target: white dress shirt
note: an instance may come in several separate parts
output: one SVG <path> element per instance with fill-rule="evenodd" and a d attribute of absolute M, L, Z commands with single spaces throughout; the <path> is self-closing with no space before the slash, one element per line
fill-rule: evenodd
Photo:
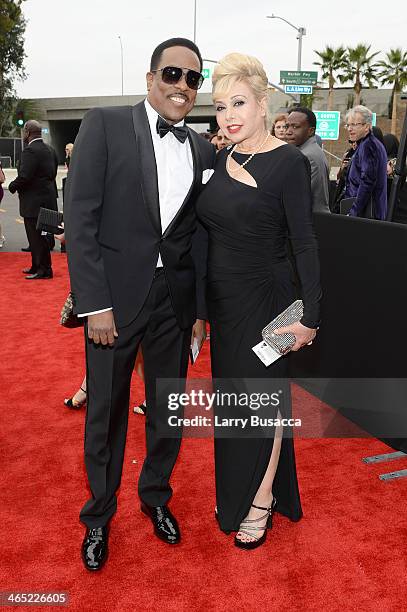
<path fill-rule="evenodd" d="M 172 132 L 168 132 L 162 139 L 156 129 L 158 114 L 146 98 L 145 107 L 151 133 L 157 169 L 161 230 L 163 234 L 178 212 L 188 193 L 193 181 L 193 157 L 188 138 L 184 143 L 179 142 Z M 105 312 L 113 308 L 107 308 L 101 310 L 80 314 L 79 317 Z M 157 268 L 163 265 L 160 253 L 157 262 Z M 183 126 L 185 121 L 181 121 L 174 126 Z"/>

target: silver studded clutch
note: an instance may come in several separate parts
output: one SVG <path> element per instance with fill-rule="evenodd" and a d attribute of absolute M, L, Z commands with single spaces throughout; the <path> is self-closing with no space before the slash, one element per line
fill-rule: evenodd
<path fill-rule="evenodd" d="M 299 321 L 303 315 L 303 304 L 302 300 L 296 300 L 286 309 L 268 324 L 262 331 L 263 340 L 275 351 L 282 355 L 291 349 L 296 340 L 294 334 L 290 333 L 285 333 L 280 335 L 274 334 L 274 330 L 283 327 L 285 327 Z"/>

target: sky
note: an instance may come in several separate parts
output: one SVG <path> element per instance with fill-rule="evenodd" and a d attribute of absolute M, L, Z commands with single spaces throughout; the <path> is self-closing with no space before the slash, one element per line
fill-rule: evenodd
<path fill-rule="evenodd" d="M 124 94 L 142 94 L 146 93 L 145 78 L 152 51 L 157 44 L 173 36 L 181 36 L 194 39 L 194 0 L 26 0 L 23 4 L 24 13 L 28 21 L 26 32 L 26 70 L 29 77 L 15 87 L 20 98 L 121 95 L 121 68 L 120 35 L 123 45 L 124 69 Z M 262 61 L 271 82 L 279 83 L 279 70 L 296 70 L 298 44 L 295 30 L 281 20 L 265 18 L 273 13 L 285 18 L 297 27 L 305 27 L 307 32 L 303 40 L 302 70 L 316 70 L 312 63 L 318 59 L 313 50 L 322 50 L 327 44 L 352 46 L 360 42 L 372 44 L 372 51 L 380 51 L 380 59 L 391 48 L 405 45 L 407 8 L 404 0 L 392 0 L 387 13 L 384 7 L 379 15 L 375 7 L 379 3 L 362 0 L 353 4 L 328 0 L 290 1 L 280 0 L 196 0 L 196 41 L 204 58 L 215 60 L 232 51 L 254 55 Z M 210 92 L 210 82 L 206 81 L 201 91 Z"/>

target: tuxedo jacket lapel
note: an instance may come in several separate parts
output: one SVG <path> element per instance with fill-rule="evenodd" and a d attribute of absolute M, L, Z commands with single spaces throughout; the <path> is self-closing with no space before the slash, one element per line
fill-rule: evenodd
<path fill-rule="evenodd" d="M 188 138 L 191 148 L 193 160 L 193 180 L 189 190 L 182 204 L 174 218 L 164 232 L 163 237 L 166 237 L 174 226 L 182 211 L 194 194 L 199 188 L 202 171 L 202 162 L 201 157 L 196 139 L 198 136 L 190 129 L 188 129 Z"/>
<path fill-rule="evenodd" d="M 142 102 L 133 107 L 132 112 L 133 125 L 136 136 L 138 152 L 138 157 L 141 167 L 141 178 L 144 201 L 150 215 L 153 225 L 161 236 L 161 224 L 159 204 L 159 198 L 158 183 L 156 161 L 150 129 L 144 102 Z"/>

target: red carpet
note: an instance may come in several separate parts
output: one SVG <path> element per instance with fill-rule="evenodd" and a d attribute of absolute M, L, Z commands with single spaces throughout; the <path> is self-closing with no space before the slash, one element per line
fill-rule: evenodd
<path fill-rule="evenodd" d="M 130 414 L 128 441 L 118 512 L 112 523 L 109 563 L 99 575 L 85 572 L 78 553 L 84 532 L 77 515 L 87 495 L 82 457 L 84 412 L 70 411 L 63 406 L 63 398 L 69 396 L 80 384 L 85 363 L 81 330 L 64 330 L 58 325 L 59 313 L 69 286 L 64 255 L 54 254 L 54 281 L 26 282 L 20 270 L 30 262 L 25 254 L 1 253 L 0 260 L 2 349 L 1 354 L 1 503 L 0 507 L 1 543 L 0 591 L 69 591 L 69 609 L 77 611 L 240 610 L 252 612 L 290 610 L 389 612 L 406 609 L 407 594 L 406 563 L 407 536 L 406 517 L 406 479 L 384 483 L 376 477 L 382 472 L 407 467 L 407 460 L 367 467 L 360 458 L 391 450 L 382 443 L 369 439 L 297 440 L 296 449 L 304 518 L 296 525 L 278 514 L 265 546 L 251 552 L 235 549 L 231 538 L 218 531 L 213 517 L 214 495 L 212 440 L 185 439 L 173 479 L 174 495 L 171 507 L 181 523 L 184 542 L 172 549 L 152 536 L 150 523 L 138 510 L 136 483 L 144 452 L 143 417 Z M 318 410 L 318 403 L 302 390 L 294 390 L 294 407 L 307 405 L 307 411 Z M 208 347 L 193 371 L 194 376 L 208 376 Z M 139 402 L 144 392 L 135 377 L 131 402 Z"/>

